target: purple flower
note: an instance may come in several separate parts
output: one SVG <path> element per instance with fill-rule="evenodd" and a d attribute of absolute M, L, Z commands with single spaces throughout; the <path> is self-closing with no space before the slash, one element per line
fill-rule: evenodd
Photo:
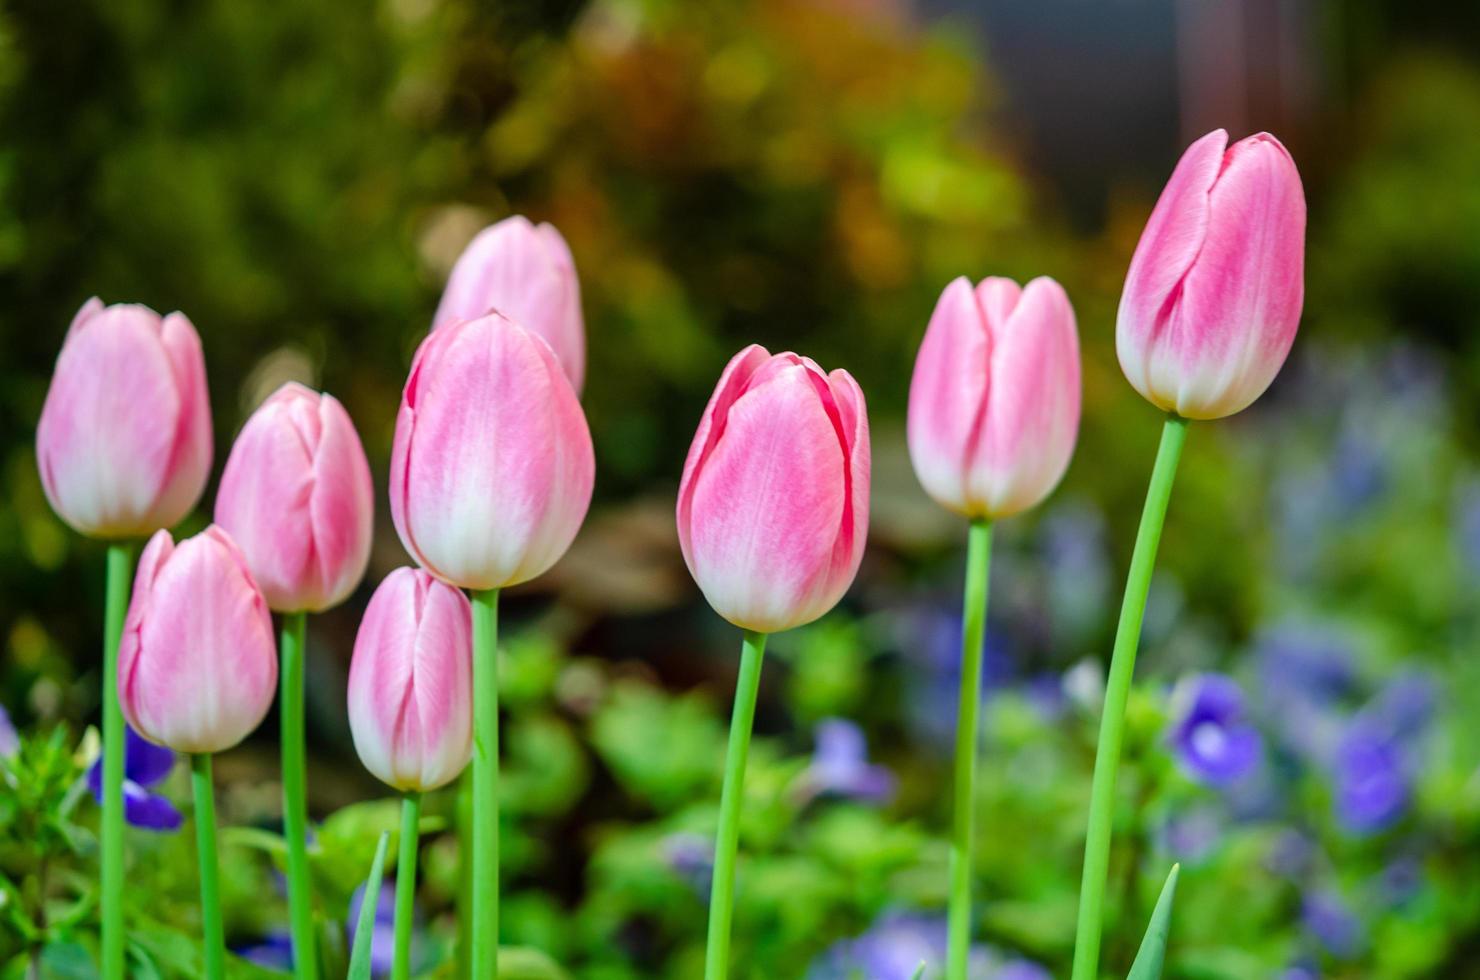
<path fill-rule="evenodd" d="M 698 895 L 708 898 L 713 875 L 714 849 L 712 841 L 704 835 L 688 832 L 670 834 L 662 841 L 661 846 L 665 862 L 669 868 L 689 885 Z"/>
<path fill-rule="evenodd" d="M 393 879 L 388 879 L 382 883 L 377 902 L 371 936 L 371 969 L 374 976 L 388 976 L 393 966 L 395 935 L 394 927 L 395 905 L 395 884 Z M 352 948 L 359 925 L 359 917 L 364 898 L 365 885 L 361 884 L 355 891 L 351 899 L 346 925 L 348 946 Z M 412 959 L 414 969 L 416 957 L 416 941 L 413 933 Z"/>
<path fill-rule="evenodd" d="M 129 726 L 126 730 L 123 792 L 126 822 L 134 826 L 157 831 L 175 831 L 181 824 L 182 816 L 166 797 L 148 791 L 167 777 L 174 766 L 175 753 L 169 749 L 149 743 Z M 88 771 L 87 781 L 95 800 L 102 804 L 102 760 L 100 756 Z"/>
<path fill-rule="evenodd" d="M 922 963 L 926 965 L 925 980 L 940 980 L 946 952 L 947 928 L 943 917 L 898 912 L 890 912 L 881 916 L 867 932 L 855 938 L 837 943 L 815 963 L 807 975 L 807 980 L 911 980 Z M 983 948 L 973 947 L 968 970 L 972 980 L 986 980 L 991 977 L 989 953 Z"/>
<path fill-rule="evenodd" d="M 1365 926 L 1339 893 L 1328 890 L 1307 893 L 1302 906 L 1302 923 L 1309 934 L 1331 955 L 1343 959 L 1351 959 L 1363 950 L 1365 942 Z"/>
<path fill-rule="evenodd" d="M 1043 966 L 1035 962 L 1023 959 L 1014 959 L 1003 964 L 992 976 L 992 980 L 1052 980 L 1052 974 Z"/>
<path fill-rule="evenodd" d="M 1265 860 L 1265 866 L 1271 873 L 1285 878 L 1294 879 L 1302 877 L 1311 866 L 1317 852 L 1315 844 L 1309 836 L 1300 830 L 1287 828 L 1275 839 Z"/>
<path fill-rule="evenodd" d="M 868 763 L 865 735 L 855 723 L 842 719 L 832 718 L 823 720 L 816 727 L 816 749 L 811 763 L 803 775 L 807 796 L 833 795 L 873 802 L 886 802 L 893 797 L 897 781 L 888 768 Z"/>
<path fill-rule="evenodd" d="M 1372 726 L 1360 719 L 1348 727 L 1338 746 L 1334 762 L 1335 804 L 1337 820 L 1344 829 L 1355 834 L 1372 834 L 1387 829 L 1403 816 L 1409 806 L 1411 791 L 1410 780 L 1401 748 L 1393 739 L 1385 737 Z"/>
<path fill-rule="evenodd" d="M 1225 834 L 1226 818 L 1220 809 L 1209 806 L 1197 806 L 1173 815 L 1164 824 L 1161 836 L 1162 843 L 1168 853 L 1181 862 L 1194 866 L 1214 855 Z"/>
<path fill-rule="evenodd" d="M 1191 779 L 1214 786 L 1227 786 L 1252 771 L 1262 757 L 1262 738 L 1247 719 L 1243 692 L 1231 678 L 1218 674 L 1205 674 L 1188 678 L 1179 684 L 1173 698 L 1174 721 L 1170 736 L 1180 766 Z"/>
<path fill-rule="evenodd" d="M 292 942 L 291 935 L 286 931 L 276 931 L 264 937 L 258 942 L 233 947 L 233 951 L 242 958 L 260 967 L 281 972 L 291 972 L 293 967 Z"/>
<path fill-rule="evenodd" d="M 1319 980 L 1319 972 L 1315 963 L 1309 960 L 1302 959 L 1291 964 L 1279 975 L 1278 980 Z"/>
<path fill-rule="evenodd" d="M 1398 907 L 1404 905 L 1418 894 L 1424 883 L 1423 864 L 1416 858 L 1410 855 L 1400 857 L 1389 863 L 1383 870 L 1379 878 L 1379 892 L 1384 902 L 1390 907 Z"/>
<path fill-rule="evenodd" d="M 8 758 L 16 754 L 19 748 L 19 739 L 18 734 L 4 706 L 0 704 L 0 759 Z"/>

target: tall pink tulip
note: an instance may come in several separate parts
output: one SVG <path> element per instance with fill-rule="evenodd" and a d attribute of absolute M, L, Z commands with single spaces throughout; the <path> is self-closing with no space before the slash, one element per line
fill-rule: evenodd
<path fill-rule="evenodd" d="M 516 214 L 483 230 L 471 242 L 455 264 L 434 318 L 434 329 L 456 320 L 474 319 L 496 310 L 547 340 L 578 393 L 583 385 L 585 365 L 585 334 L 578 278 L 570 249 L 559 231 L 547 222 L 536 225 Z"/>
<path fill-rule="evenodd" d="M 1130 384 L 1157 407 L 1191 419 L 1214 419 L 1240 412 L 1263 393 L 1280 369 L 1294 341 L 1302 308 L 1306 207 L 1300 177 L 1288 152 L 1275 137 L 1261 132 L 1227 148 L 1227 132 L 1218 129 L 1194 143 L 1184 154 L 1151 215 L 1130 266 L 1119 311 L 1116 352 Z"/>
<path fill-rule="evenodd" d="M 789 352 L 775 355 L 755 344 L 737 354 L 726 368 L 700 422 L 684 468 L 677 505 L 678 534 L 686 563 L 709 602 L 722 617 L 745 629 L 768 634 L 814 621 L 834 606 L 854 580 L 868 531 L 870 448 L 865 401 L 860 387 L 844 369 L 826 373 L 812 360 Z"/>
<path fill-rule="evenodd" d="M 402 567 L 389 574 L 378 587 L 365 612 L 355 644 L 348 685 L 349 720 L 355 747 L 367 769 L 383 782 L 401 791 L 435 790 L 458 776 L 469 762 L 472 745 L 472 635 L 470 602 L 461 591 L 437 580 L 423 570 Z"/>
<path fill-rule="evenodd" d="M 114 539 L 143 536 L 178 522 L 196 505 L 207 479 L 212 455 L 212 432 L 204 362 L 199 337 L 187 317 L 177 312 L 164 317 L 139 304 L 106 306 L 93 297 L 77 313 L 66 336 L 45 401 L 36 436 L 38 466 L 46 496 L 56 512 L 77 531 L 90 536 Z"/>
<path fill-rule="evenodd" d="M 403 544 L 420 565 L 446 582 L 482 591 L 520 583 L 543 573 L 566 552 L 586 515 L 593 487 L 594 457 L 589 429 L 575 393 L 547 342 L 500 314 L 492 313 L 473 320 L 452 322 L 431 332 L 417 352 L 404 391 L 393 444 L 390 495 L 392 517 Z"/>
<path fill-rule="evenodd" d="M 908 444 L 915 471 L 925 489 L 939 504 L 970 518 L 1002 518 L 1039 504 L 1062 477 L 1073 451 L 1079 419 L 1081 394 L 1079 353 L 1074 314 L 1066 294 L 1056 281 L 1042 276 L 1022 287 L 1008 278 L 986 278 L 974 291 L 966 278 L 957 278 L 943 291 L 921 345 L 914 370 L 908 410 Z"/>
<path fill-rule="evenodd" d="M 237 541 L 271 609 L 284 612 L 319 611 L 342 602 L 363 578 L 370 552 L 373 510 L 372 480 L 363 448 L 349 415 L 335 398 L 289 382 L 267 399 L 248 420 L 231 449 L 217 494 L 216 521 Z"/>
<path fill-rule="evenodd" d="M 278 671 L 270 612 L 237 546 L 223 529 L 215 526 L 176 545 L 167 531 L 158 531 L 148 544 L 140 560 L 119 654 L 119 691 L 125 718 L 146 739 L 185 753 L 214 753 L 234 746 L 260 724 L 272 703 Z"/>

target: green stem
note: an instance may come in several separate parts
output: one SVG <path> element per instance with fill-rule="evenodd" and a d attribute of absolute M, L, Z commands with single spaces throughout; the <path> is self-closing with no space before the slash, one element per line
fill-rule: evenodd
<path fill-rule="evenodd" d="M 124 874 L 124 819 L 123 788 L 125 757 L 125 726 L 118 693 L 118 652 L 129 596 L 133 566 L 132 544 L 111 544 L 107 552 L 107 567 L 102 697 L 103 739 L 103 798 L 101 839 L 102 977 L 106 980 L 123 980 L 125 973 L 125 932 L 123 902 Z"/>
<path fill-rule="evenodd" d="M 474 795 L 472 857 L 472 977 L 482 980 L 496 980 L 498 973 L 498 888 L 499 866 L 498 734 L 497 617 L 498 589 L 472 592 L 473 632 L 474 743 L 473 768 Z"/>
<path fill-rule="evenodd" d="M 1187 434 L 1188 420 L 1172 415 L 1165 423 L 1134 548 L 1112 654 L 1093 777 L 1072 980 L 1095 980 L 1098 970 L 1104 896 L 1107 880 L 1117 774 L 1123 737 L 1124 717 L 1131 685 L 1144 612 L 1158 546 L 1177 466 Z"/>
<path fill-rule="evenodd" d="M 468 849 L 473 825 L 473 803 L 472 774 L 465 770 L 457 784 L 457 837 L 459 844 L 458 867 L 458 892 L 456 902 L 457 925 L 456 968 L 455 976 L 463 980 L 471 976 L 470 968 L 472 875 Z"/>
<path fill-rule="evenodd" d="M 949 938 L 946 977 L 950 980 L 966 980 L 971 936 L 971 887 L 978 735 L 978 714 L 980 702 L 991 539 L 991 524 L 978 518 L 970 524 L 963 606 L 963 639 L 955 754 L 953 834 L 950 856 Z"/>
<path fill-rule="evenodd" d="M 407 792 L 403 798 L 395 903 L 394 933 L 395 937 L 392 980 L 410 980 L 410 952 L 413 922 L 421 796 L 420 792 Z"/>
<path fill-rule="evenodd" d="M 708 929 L 705 980 L 724 980 L 728 971 L 736 855 L 738 843 L 740 813 L 743 800 L 743 784 L 757 699 L 763 655 L 767 638 L 765 634 L 745 631 L 728 744 L 715 851 Z"/>
<path fill-rule="evenodd" d="M 317 973 L 312 898 L 312 883 L 307 851 L 307 824 L 304 699 L 306 612 L 284 614 L 280 648 L 280 708 L 284 830 L 287 847 L 287 867 L 294 970 L 296 980 L 315 980 Z"/>
<path fill-rule="evenodd" d="M 200 885 L 205 980 L 221 980 L 224 976 L 224 932 L 219 895 L 215 813 L 212 782 L 212 759 L 210 754 L 191 755 L 191 776 L 195 807 Z"/>

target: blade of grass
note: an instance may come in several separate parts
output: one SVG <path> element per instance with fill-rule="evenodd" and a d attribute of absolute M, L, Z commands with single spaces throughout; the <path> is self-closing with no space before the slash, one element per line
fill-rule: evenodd
<path fill-rule="evenodd" d="M 1140 948 L 1126 980 L 1157 980 L 1161 977 L 1170 928 L 1170 918 L 1180 866 L 1174 865 L 1163 888 L 1153 912 Z"/>
<path fill-rule="evenodd" d="M 389 838 L 389 832 L 382 832 L 380 837 L 362 898 L 347 980 L 371 980 L 372 961 L 371 956 L 372 939 L 375 929 L 375 920 Z"/>

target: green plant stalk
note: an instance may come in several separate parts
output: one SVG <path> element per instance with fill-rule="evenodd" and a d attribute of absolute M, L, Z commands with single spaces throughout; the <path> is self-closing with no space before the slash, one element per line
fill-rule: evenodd
<path fill-rule="evenodd" d="M 473 769 L 474 794 L 472 856 L 472 941 L 471 976 L 480 980 L 496 980 L 498 973 L 498 891 L 499 859 L 498 738 L 497 615 L 498 589 L 472 592 L 473 629 L 474 742 Z"/>
<path fill-rule="evenodd" d="M 413 922 L 421 801 L 421 792 L 407 792 L 403 798 L 395 899 L 394 938 L 394 953 L 392 969 L 392 980 L 410 980 L 410 952 Z"/>
<path fill-rule="evenodd" d="M 963 642 L 955 752 L 953 833 L 949 866 L 948 948 L 946 977 L 950 980 L 966 980 L 971 936 L 971 888 L 977 758 L 979 739 L 978 716 L 980 701 L 991 542 L 991 523 L 978 518 L 970 523 L 963 605 Z"/>
<path fill-rule="evenodd" d="M 1133 552 L 1110 664 L 1094 770 L 1072 975 L 1072 980 L 1094 980 L 1097 976 L 1105 890 L 1107 880 L 1117 774 L 1124 732 L 1124 721 L 1148 591 L 1177 466 L 1186 438 L 1188 420 L 1170 414 L 1165 422 Z"/>
<path fill-rule="evenodd" d="M 215 809 L 213 795 L 211 754 L 191 755 L 191 777 L 195 808 L 202 918 L 204 973 L 205 980 L 221 980 L 224 976 L 224 930 L 219 896 Z"/>
<path fill-rule="evenodd" d="M 728 971 L 736 855 L 738 844 L 740 812 L 743 800 L 743 785 L 757 699 L 762 662 L 767 634 L 746 631 L 743 638 L 741 659 L 728 744 L 715 850 L 707 939 L 705 980 L 724 980 Z"/>
<path fill-rule="evenodd" d="M 102 697 L 103 799 L 100 840 L 100 871 L 102 928 L 101 943 L 102 977 L 106 980 L 123 980 L 125 973 L 125 930 L 123 900 L 124 874 L 124 813 L 123 790 L 125 755 L 125 728 L 118 691 L 118 653 L 129 597 L 133 567 L 133 548 L 131 544 L 115 543 L 108 546 L 107 559 Z"/>
<path fill-rule="evenodd" d="M 473 825 L 473 807 L 472 774 L 465 770 L 457 783 L 457 822 L 456 829 L 459 846 L 458 892 L 456 900 L 457 931 L 456 946 L 456 977 L 465 980 L 470 977 L 471 911 L 472 878 L 470 857 L 468 849 Z"/>
<path fill-rule="evenodd" d="M 316 980 L 317 974 L 311 871 L 307 851 L 307 825 L 304 690 L 306 643 L 306 612 L 284 614 L 280 648 L 280 709 L 284 832 L 286 837 L 288 881 L 294 972 L 296 980 Z"/>

